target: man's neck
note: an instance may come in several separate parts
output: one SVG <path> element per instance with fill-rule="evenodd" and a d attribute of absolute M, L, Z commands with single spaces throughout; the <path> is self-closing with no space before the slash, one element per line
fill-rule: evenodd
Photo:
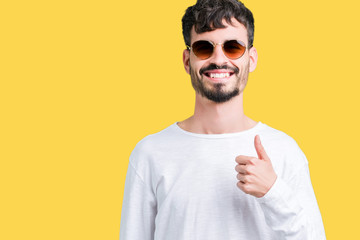
<path fill-rule="evenodd" d="M 196 94 L 196 98 L 194 115 L 187 119 L 183 121 L 178 123 L 179 127 L 187 131 L 196 133 L 207 134 L 216 134 L 229 133 L 240 132 L 253 127 L 258 123 L 244 115 L 243 106 L 243 95 L 242 93 L 237 96 L 226 102 L 222 103 L 216 103 L 209 100 Z"/>

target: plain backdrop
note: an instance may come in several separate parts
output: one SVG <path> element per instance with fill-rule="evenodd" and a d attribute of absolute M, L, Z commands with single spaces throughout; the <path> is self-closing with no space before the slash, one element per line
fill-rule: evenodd
<path fill-rule="evenodd" d="M 118 239 L 124 186 L 129 155 L 138 141 L 147 135 L 160 131 L 175 122 L 185 119 L 193 113 L 194 95 L 189 76 L 185 73 L 182 63 L 182 52 L 185 47 L 181 32 L 181 19 L 187 6 L 195 4 L 195 0 L 114 1 L 86 1 L 82 0 L 46 1 L 1 1 L 0 6 L 0 223 L 0 239 L 73 240 L 85 239 L 112 240 Z M 259 57 L 257 69 L 251 74 L 244 95 L 245 112 L 249 117 L 285 132 L 296 140 L 308 158 L 312 181 L 323 219 L 328 239 L 358 239 L 359 196 L 358 191 L 360 159 L 357 155 L 360 131 L 358 114 L 360 77 L 359 70 L 359 2 L 351 0 L 335 1 L 246 0 L 245 4 L 253 11 L 255 18 L 255 44 Z"/>

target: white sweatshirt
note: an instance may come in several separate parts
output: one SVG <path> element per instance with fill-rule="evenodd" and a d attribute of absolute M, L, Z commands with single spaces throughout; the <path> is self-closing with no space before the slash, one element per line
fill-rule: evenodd
<path fill-rule="evenodd" d="M 284 239 L 299 240 L 321 240 L 326 239 L 322 220 L 311 183 L 307 159 L 295 141 L 289 136 L 258 121 L 256 126 L 246 131 L 224 134 L 199 134 L 188 132 L 182 129 L 175 123 L 160 132 L 147 136 L 137 144 L 131 155 L 126 179 L 122 211 L 120 231 L 120 240 L 280 240 Z M 260 199 L 244 193 L 237 186 L 235 156 L 244 155 L 258 157 L 254 145 L 254 137 L 258 134 L 277 175 L 277 180 L 267 194 Z"/>

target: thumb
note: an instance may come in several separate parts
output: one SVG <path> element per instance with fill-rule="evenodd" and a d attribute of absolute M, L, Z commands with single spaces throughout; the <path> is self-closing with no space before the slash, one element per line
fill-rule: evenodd
<path fill-rule="evenodd" d="M 256 135 L 254 141 L 255 148 L 259 159 L 266 160 L 270 160 L 266 152 L 265 151 L 265 150 L 261 143 L 259 135 Z"/>

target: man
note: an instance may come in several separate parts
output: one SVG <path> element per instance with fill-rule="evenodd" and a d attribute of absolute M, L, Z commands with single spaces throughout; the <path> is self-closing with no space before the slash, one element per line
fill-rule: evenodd
<path fill-rule="evenodd" d="M 206 240 L 277 240 L 286 239 L 307 240 L 320 240 L 325 239 L 323 224 L 310 179 L 307 159 L 293 139 L 284 133 L 274 129 L 261 122 L 256 122 L 243 114 L 243 92 L 248 79 L 248 74 L 256 69 L 257 51 L 253 46 L 254 30 L 254 22 L 252 14 L 242 3 L 235 0 L 198 0 L 197 4 L 188 8 L 183 18 L 183 34 L 187 48 L 183 53 L 183 61 L 186 72 L 190 74 L 193 87 L 196 92 L 195 111 L 193 116 L 181 122 L 177 122 L 158 133 L 146 137 L 138 143 L 131 155 L 126 180 L 120 231 L 120 240 L 189 240 L 193 239 Z"/>

